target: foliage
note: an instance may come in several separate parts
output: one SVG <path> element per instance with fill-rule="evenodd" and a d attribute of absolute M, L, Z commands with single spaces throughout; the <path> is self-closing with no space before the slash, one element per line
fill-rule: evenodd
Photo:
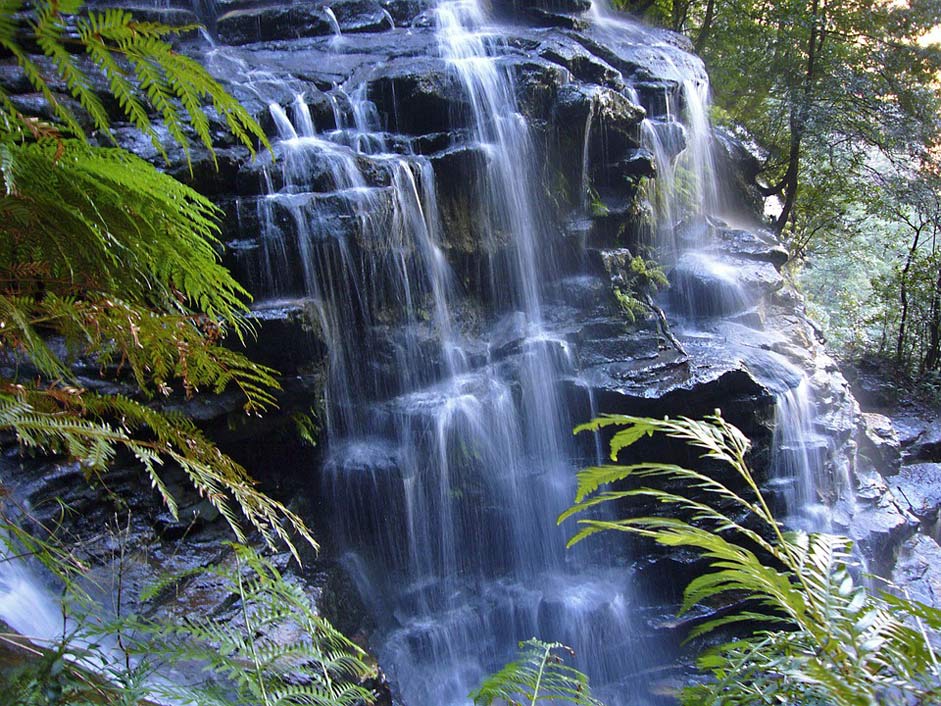
<path fill-rule="evenodd" d="M 21 646 L 28 656 L 26 661 L 7 675 L 8 684 L 5 694 L 0 694 L 0 703 L 18 706 L 97 706 L 103 704 L 110 706 L 139 706 L 144 700 L 146 693 L 128 681 L 119 685 L 92 672 L 92 668 L 101 670 L 101 653 L 96 649 L 86 649 L 66 638 L 46 651 L 30 646 Z M 16 701 L 6 701 L 7 696 L 15 694 Z M 106 669 L 105 673 L 110 677 L 120 677 Z"/>
<path fill-rule="evenodd" d="M 893 264 L 892 271 L 874 282 L 877 296 L 884 302 L 883 329 L 886 333 L 881 342 L 881 353 L 892 355 L 901 370 L 917 374 L 937 370 L 941 365 L 941 254 L 939 250 L 941 234 L 941 170 L 912 175 L 910 171 L 891 171 L 876 178 L 880 188 L 872 200 L 871 210 L 889 217 L 898 227 L 896 243 L 886 243 L 899 249 L 890 260 Z"/>
<path fill-rule="evenodd" d="M 247 547 L 232 544 L 236 560 L 235 567 L 216 566 L 194 571 L 194 575 L 218 578 L 237 596 L 242 621 L 222 620 L 212 616 L 189 616 L 182 624 L 164 629 L 162 642 L 145 644 L 147 654 L 168 653 L 175 661 L 190 660 L 205 664 L 222 682 L 211 689 L 203 685 L 191 698 L 194 704 L 244 704 L 248 706 L 355 706 L 372 702 L 375 696 L 360 683 L 376 673 L 364 661 L 365 654 L 321 617 L 302 588 L 282 577 L 273 564 Z M 168 586 L 164 583 L 153 587 L 143 598 L 152 597 Z"/>
<path fill-rule="evenodd" d="M 769 0 L 618 0 L 615 5 L 688 35 L 704 59 L 712 81 L 716 109 L 713 116 L 760 148 L 759 189 L 768 198 L 775 229 L 786 237 L 792 256 L 805 258 L 803 280 L 816 304 L 816 313 L 827 322 L 828 339 L 845 354 L 877 354 L 894 363 L 900 373 L 922 379 L 941 365 L 941 334 L 937 329 L 935 240 L 926 233 L 926 221 L 938 221 L 939 184 L 937 163 L 941 136 L 941 44 L 937 43 L 941 4 L 926 1 L 873 3 L 848 0 L 773 2 Z"/>
<path fill-rule="evenodd" d="M 630 259 L 628 267 L 619 270 L 614 280 L 613 292 L 616 300 L 624 313 L 631 322 L 635 322 L 638 316 L 642 316 L 656 308 L 651 297 L 661 288 L 669 286 L 669 282 L 662 268 L 656 261 L 635 256 Z"/>
<path fill-rule="evenodd" d="M 941 233 L 941 179 L 938 167 L 933 161 L 926 162 L 920 170 L 879 161 L 873 165 L 870 177 L 871 188 L 832 230 L 842 236 L 838 242 L 832 234 L 813 243 L 801 279 L 818 308 L 831 323 L 827 330 L 832 342 L 850 352 L 878 356 L 892 364 L 900 375 L 924 379 L 941 367 L 941 283 L 938 276 L 941 255 L 938 250 Z"/>
<path fill-rule="evenodd" d="M 139 597 L 140 605 L 193 580 L 214 583 L 219 595 L 231 594 L 236 613 L 224 615 L 190 615 L 180 624 L 168 624 L 128 611 L 119 589 L 115 614 L 109 618 L 88 594 L 101 589 L 84 585 L 85 579 L 70 554 L 54 543 L 24 545 L 4 534 L 3 542 L 11 553 L 19 553 L 27 547 L 63 581 L 63 633 L 52 642 L 14 635 L 0 635 L 26 657 L 24 663 L 5 674 L 21 704 L 63 705 L 96 704 L 135 706 L 158 698 L 181 704 L 231 706 L 357 706 L 373 702 L 374 696 L 362 683 L 376 674 L 364 661 L 365 654 L 320 617 L 303 589 L 280 574 L 271 562 L 244 545 L 231 545 L 230 561 L 200 567 L 158 581 Z M 16 532 L 15 526 L 4 519 L 2 529 Z M 179 675 L 195 675 L 198 668 L 202 677 L 181 679 Z M 164 676 L 177 670 L 173 681 Z"/>
<path fill-rule="evenodd" d="M 280 539 L 293 549 L 292 532 L 315 544 L 301 519 L 257 490 L 245 469 L 224 455 L 183 416 L 161 411 L 151 398 L 235 389 L 244 397 L 244 411 L 258 414 L 274 406 L 278 384 L 273 370 L 254 363 L 223 343 L 230 331 L 240 340 L 253 332 L 247 317 L 249 295 L 218 262 L 219 210 L 204 197 L 121 148 L 95 146 L 92 140 L 113 140 L 112 120 L 124 119 L 144 134 L 165 154 L 160 135 L 166 134 L 190 157 L 193 140 L 212 154 L 213 120 L 224 125 L 251 152 L 256 139 L 267 145 L 262 130 L 241 106 L 196 62 L 175 52 L 168 40 L 183 29 L 138 21 L 120 9 L 82 11 L 80 2 L 1 0 L 0 5 L 0 46 L 13 57 L 22 76 L 46 101 L 37 114 L 27 114 L 15 98 L 0 89 L 0 347 L 4 372 L 0 377 L 0 429 L 13 431 L 22 446 L 35 452 L 64 454 L 80 461 L 89 473 L 104 473 L 119 452 L 128 452 L 140 462 L 173 514 L 177 509 L 159 474 L 168 463 L 181 467 L 194 485 L 227 519 L 240 540 L 245 536 L 238 513 L 270 543 Z M 99 371 L 98 376 L 133 382 L 131 397 L 100 394 L 96 378 L 79 380 L 72 365 L 77 360 Z"/>
<path fill-rule="evenodd" d="M 200 64 L 174 50 L 168 40 L 177 34 L 193 30 L 195 26 L 169 27 L 159 23 L 138 21 L 125 10 L 114 8 L 82 13 L 83 0 L 1 0 L 0 5 L 0 47 L 14 57 L 26 80 L 44 97 L 48 113 L 54 117 L 52 126 L 21 112 L 5 91 L 0 91 L 0 109 L 5 137 L 24 138 L 50 137 L 58 133 L 84 142 L 87 138 L 83 122 L 113 140 L 111 122 L 114 116 L 106 109 L 99 84 L 102 79 L 107 85 L 106 95 L 117 103 L 121 116 L 150 138 L 155 148 L 163 152 L 160 135 L 150 115 L 159 114 L 163 128 L 189 154 L 191 134 L 213 153 L 211 126 L 204 104 L 210 103 L 235 138 L 251 150 L 255 138 L 267 144 L 263 131 L 241 105 L 220 86 Z M 80 115 L 49 79 L 54 77 L 81 107 Z M 39 48 L 45 61 L 28 53 L 31 44 Z"/>
<path fill-rule="evenodd" d="M 626 0 L 618 5 L 689 35 L 706 61 L 718 105 L 734 124 L 743 126 L 765 153 L 762 169 L 766 195 L 780 196 L 782 209 L 775 226 L 800 241 L 820 230 L 835 216 L 835 205 L 875 149 L 897 159 L 922 159 L 937 144 L 941 130 L 941 97 L 936 78 L 941 65 L 941 47 L 920 43 L 923 36 L 941 22 L 941 9 L 936 2 L 870 3 L 856 0 L 772 2 L 768 0 Z"/>
<path fill-rule="evenodd" d="M 638 299 L 630 293 L 626 293 L 619 287 L 614 286 L 612 290 L 616 301 L 624 314 L 631 323 L 635 322 L 638 316 L 642 316 L 646 314 L 648 310 L 642 301 Z"/>
<path fill-rule="evenodd" d="M 602 199 L 600 195 L 594 187 L 590 187 L 588 192 L 589 208 L 589 212 L 592 217 L 597 218 L 606 217 L 609 213 L 609 209 Z"/>
<path fill-rule="evenodd" d="M 857 581 L 849 539 L 820 533 L 786 532 L 774 518 L 744 459 L 750 444 L 740 431 L 726 423 L 718 413 L 704 421 L 605 416 L 579 427 L 576 431 L 616 428 L 610 443 L 611 459 L 615 462 L 623 450 L 645 437 L 660 434 L 683 442 L 699 452 L 708 466 L 729 470 L 736 484 L 726 484 L 716 475 L 671 464 L 651 462 L 591 467 L 579 472 L 576 503 L 559 517 L 559 521 L 580 514 L 580 531 L 569 541 L 572 545 L 600 531 L 619 531 L 647 537 L 672 550 L 683 548 L 696 550 L 710 567 L 686 587 L 681 612 L 686 613 L 697 605 L 727 604 L 726 610 L 693 628 L 689 640 L 727 627 L 747 628 L 746 635 L 704 653 L 698 664 L 713 680 L 685 691 L 684 703 L 692 705 L 777 704 L 828 704 L 834 706 L 881 704 L 936 703 L 941 697 L 941 671 L 932 645 L 941 635 L 941 612 L 910 600 L 887 595 L 875 596 Z M 625 500 L 647 499 L 667 511 L 663 516 L 630 517 L 618 520 L 593 519 L 584 515 L 595 507 Z M 656 480 L 665 481 L 670 490 L 647 485 Z"/>
<path fill-rule="evenodd" d="M 560 643 L 546 643 L 534 638 L 520 643 L 520 653 L 517 660 L 507 664 L 500 670 L 486 679 L 482 685 L 470 695 L 476 706 L 488 706 L 501 703 L 509 706 L 535 705 L 542 702 L 558 701 L 575 706 L 601 706 L 600 702 L 592 697 L 586 676 L 575 668 L 567 665 L 557 653 L 563 650 L 571 653 L 571 649 Z"/>

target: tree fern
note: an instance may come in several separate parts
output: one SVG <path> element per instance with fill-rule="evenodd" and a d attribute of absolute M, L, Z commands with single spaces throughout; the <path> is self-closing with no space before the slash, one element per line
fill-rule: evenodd
<path fill-rule="evenodd" d="M 556 701 L 574 706 L 601 706 L 601 702 L 592 697 L 586 676 L 575 668 L 565 664 L 559 653 L 572 650 L 561 643 L 547 643 L 534 638 L 520 643 L 520 653 L 518 659 L 509 663 L 496 673 L 487 678 L 481 686 L 470 695 L 477 706 L 490 706 L 494 704 L 503 704 L 507 706 L 535 706 L 539 703 Z"/>
<path fill-rule="evenodd" d="M 119 450 L 130 452 L 141 465 L 172 514 L 176 515 L 176 501 L 163 482 L 160 472 L 166 463 L 172 463 L 182 469 L 196 490 L 221 512 L 239 539 L 245 539 L 240 513 L 270 546 L 281 541 L 296 555 L 293 539 L 295 534 L 316 548 L 316 543 L 303 521 L 286 507 L 259 491 L 245 469 L 220 451 L 184 416 L 155 410 L 131 399 L 117 395 L 104 396 L 73 388 L 33 390 L 22 385 L 0 390 L 0 428 L 13 429 L 23 447 L 68 455 L 81 460 L 89 471 L 106 472 Z"/>
<path fill-rule="evenodd" d="M 575 431 L 617 427 L 611 442 L 612 461 L 617 459 L 621 451 L 647 435 L 660 434 L 686 442 L 706 459 L 725 465 L 739 482 L 734 488 L 703 472 L 658 462 L 592 467 L 579 473 L 576 504 L 560 516 L 559 521 L 578 515 L 582 528 L 569 543 L 576 543 L 599 531 L 622 531 L 647 537 L 664 546 L 690 548 L 699 552 L 710 568 L 686 586 L 681 612 L 722 599 L 732 604 L 731 610 L 692 629 L 689 640 L 736 624 L 752 626 L 753 632 L 705 653 L 698 663 L 714 680 L 686 690 L 683 702 L 690 705 L 781 704 L 826 704 L 830 706 L 857 706 L 879 704 L 937 703 L 941 698 L 941 672 L 933 649 L 941 622 L 941 611 L 899 597 L 874 595 L 856 581 L 851 542 L 847 538 L 818 533 L 787 532 L 774 518 L 746 463 L 747 439 L 717 414 L 702 422 L 685 419 L 648 419 L 625 416 L 601 417 Z M 668 510 L 664 516 L 643 516 L 612 520 L 593 519 L 584 515 L 599 505 L 627 499 L 647 499 Z M 646 483 L 659 479 L 686 490 L 665 490 Z M 745 526 L 739 518 L 745 513 L 758 527 Z M 601 490 L 613 482 L 615 489 Z"/>
<path fill-rule="evenodd" d="M 28 657 L 25 667 L 11 672 L 3 666 L 0 677 L 13 683 L 16 704 L 105 704 L 127 706 L 165 702 L 202 706 L 368 706 L 375 696 L 363 683 L 377 675 L 365 661 L 365 654 L 321 617 L 302 588 L 281 575 L 272 563 L 248 546 L 233 544 L 222 561 L 166 576 L 141 593 L 130 611 L 117 592 L 113 613 L 103 613 L 86 589 L 86 569 L 62 546 L 63 536 L 42 543 L 17 528 L 0 504 L 0 543 L 15 555 L 30 551 L 60 579 L 63 593 L 63 634 L 33 642 L 27 637 L 3 633 L 0 640 Z M 211 581 L 217 595 L 235 608 L 212 615 L 188 615 L 177 625 L 145 617 L 147 603 L 176 590 L 185 594 L 191 580 L 202 586 Z M 177 669 L 172 680 L 161 677 L 170 669 Z M 94 593 L 109 590 L 103 586 L 94 586 Z"/>

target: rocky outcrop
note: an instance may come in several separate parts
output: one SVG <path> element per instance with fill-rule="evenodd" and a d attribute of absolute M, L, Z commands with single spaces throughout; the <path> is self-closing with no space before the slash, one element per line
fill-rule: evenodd
<path fill-rule="evenodd" d="M 862 466 L 874 469 L 871 477 L 878 490 L 870 493 L 884 503 L 892 502 L 907 519 L 904 531 L 890 549 L 889 560 L 882 568 L 885 575 L 890 576 L 897 590 L 930 605 L 939 605 L 937 561 L 941 553 L 941 438 L 941 427 L 937 419 L 937 409 L 900 391 L 892 382 L 884 377 L 885 372 L 862 361 L 849 368 L 854 390 L 867 412 L 862 415 L 867 427 L 860 441 L 860 458 Z"/>

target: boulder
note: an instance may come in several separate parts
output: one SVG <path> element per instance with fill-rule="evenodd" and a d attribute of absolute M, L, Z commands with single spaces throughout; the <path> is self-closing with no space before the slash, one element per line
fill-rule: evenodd
<path fill-rule="evenodd" d="M 501 234 L 484 233 L 484 225 L 477 216 L 486 187 L 478 176 L 487 159 L 486 152 L 479 147 L 465 145 L 452 147 L 429 157 L 435 172 L 440 214 L 444 227 L 444 241 L 441 245 L 448 250 L 466 253 L 477 253 L 494 249 L 504 241 L 500 240 L 494 241 L 494 236 L 500 238 Z"/>
<path fill-rule="evenodd" d="M 494 12 L 500 16 L 512 18 L 521 18 L 544 17 L 544 13 L 551 13 L 576 14 L 586 12 L 591 9 L 591 0 L 493 0 L 492 5 Z"/>
<path fill-rule="evenodd" d="M 376 68 L 369 82 L 367 92 L 369 98 L 376 106 L 387 129 L 411 135 L 446 132 L 463 125 L 466 112 L 468 108 L 466 94 L 456 75 L 442 60 L 432 58 L 394 60 L 386 65 Z"/>
<path fill-rule="evenodd" d="M 893 415 L 893 424 L 897 427 L 904 463 L 931 462 L 941 461 L 941 420 L 916 413 L 912 414 Z"/>
<path fill-rule="evenodd" d="M 433 5 L 429 0 L 381 0 L 380 4 L 390 15 L 397 26 L 405 27 L 409 26 L 416 21 L 419 16 Z"/>
<path fill-rule="evenodd" d="M 310 5 L 273 5 L 275 6 L 241 8 L 228 11 L 217 18 L 215 25 L 215 32 L 218 39 L 226 44 L 236 45 L 275 40 L 329 35 L 335 32 L 327 16 L 319 9 Z"/>
<path fill-rule="evenodd" d="M 860 453 L 867 458 L 880 473 L 885 476 L 891 476 L 898 472 L 901 459 L 900 445 L 898 436 L 890 418 L 877 413 L 862 413 L 863 434 L 860 438 L 859 449 Z"/>
<path fill-rule="evenodd" d="M 925 531 L 936 536 L 939 519 L 941 519 L 941 464 L 933 463 L 924 463 L 903 466 L 897 474 L 886 480 L 899 505 L 907 510 L 920 520 Z"/>
<path fill-rule="evenodd" d="M 219 40 L 229 45 L 239 45 L 276 40 L 284 40 L 333 35 L 339 33 L 373 33 L 391 29 L 396 22 L 389 12 L 374 0 L 333 0 L 309 4 L 277 4 L 261 5 L 240 3 L 217 16 L 214 23 L 214 31 Z"/>
<path fill-rule="evenodd" d="M 744 142 L 726 129 L 716 127 L 714 131 L 714 154 L 718 179 L 725 185 L 724 194 L 729 200 L 728 207 L 735 211 L 760 217 L 763 213 L 764 197 L 757 183 L 757 179 L 763 160 L 758 148 L 751 143 Z"/>
<path fill-rule="evenodd" d="M 617 88 L 623 87 L 623 81 L 620 72 L 615 69 L 602 59 L 594 55 L 579 43 L 560 37 L 556 37 L 546 39 L 538 45 L 538 53 L 542 58 L 564 67 L 571 75 L 575 79 L 580 82 L 602 85 Z"/>
<path fill-rule="evenodd" d="M 522 113 L 534 121 L 546 121 L 550 120 L 557 97 L 559 87 L 565 85 L 571 80 L 571 76 L 566 68 L 542 59 L 525 57 L 521 58 L 512 57 L 501 62 L 513 75 L 516 88 L 518 104 Z"/>
<path fill-rule="evenodd" d="M 922 534 L 918 534 L 912 537 L 902 545 L 892 576 L 892 581 L 903 595 L 931 606 L 941 605 L 941 548 L 936 541 Z"/>
<path fill-rule="evenodd" d="M 897 503 L 886 482 L 878 473 L 857 471 L 856 475 L 857 489 L 856 505 L 852 507 L 843 506 L 836 508 L 837 526 L 846 528 L 846 534 L 859 545 L 869 561 L 869 569 L 879 575 L 889 575 L 899 545 L 913 534 L 917 528 L 917 520 Z"/>

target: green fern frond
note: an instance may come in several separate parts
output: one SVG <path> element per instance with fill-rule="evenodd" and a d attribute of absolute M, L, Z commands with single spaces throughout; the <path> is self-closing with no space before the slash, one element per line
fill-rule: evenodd
<path fill-rule="evenodd" d="M 159 116 L 174 141 L 182 147 L 189 161 L 191 139 L 184 126 L 188 127 L 213 158 L 215 154 L 211 136 L 211 127 L 204 109 L 209 105 L 225 121 L 230 133 L 254 155 L 256 142 L 266 148 L 270 146 L 264 133 L 243 107 L 222 88 L 200 64 L 174 51 L 168 39 L 193 27 L 170 27 L 159 23 L 139 21 L 123 9 L 90 10 L 78 16 L 83 3 L 40 0 L 28 4 L 6 0 L 0 7 L 0 46 L 12 55 L 26 78 L 37 92 L 41 93 L 65 135 L 84 141 L 86 135 L 75 113 L 60 100 L 49 84 L 53 78 L 61 78 L 96 130 L 111 137 L 111 118 L 104 106 L 103 94 L 96 84 L 94 74 L 102 76 L 122 115 L 158 146 L 159 141 L 147 106 Z M 20 44 L 17 29 L 24 25 L 41 51 L 53 64 L 55 76 L 48 76 Z M 29 135 L 30 127 L 18 113 L 10 113 L 21 124 L 6 131 Z M 77 60 L 82 54 L 91 62 L 85 66 Z"/>
<path fill-rule="evenodd" d="M 119 449 L 126 449 L 136 456 L 171 512 L 176 513 L 175 501 L 160 476 L 159 468 L 170 461 L 183 470 L 196 490 L 224 516 L 238 538 L 245 537 L 239 513 L 271 545 L 281 542 L 295 554 L 294 534 L 312 546 L 318 546 L 302 520 L 280 503 L 260 492 L 244 468 L 223 454 L 186 419 L 178 415 L 166 415 L 130 399 L 115 395 L 106 397 L 74 389 L 30 389 L 22 385 L 0 391 L 0 428 L 12 429 L 23 446 L 40 451 L 65 454 L 98 471 L 105 472 Z M 120 419 L 120 426 L 113 425 L 108 419 Z"/>
<path fill-rule="evenodd" d="M 520 653 L 518 659 L 509 663 L 496 673 L 487 678 L 481 686 L 469 695 L 477 706 L 490 706 L 494 704 L 504 704 L 508 706 L 519 706 L 524 703 L 534 706 L 539 703 L 555 701 L 576 706 L 602 706 L 600 702 L 592 697 L 586 676 L 575 668 L 565 664 L 559 652 L 571 653 L 571 649 L 560 643 L 546 643 L 534 638 L 520 643 Z"/>
<path fill-rule="evenodd" d="M 233 544 L 234 564 L 217 564 L 189 572 L 190 576 L 203 574 L 221 582 L 237 597 L 243 618 L 242 623 L 211 616 L 189 616 L 181 626 L 165 626 L 159 637 L 149 648 L 176 659 L 204 662 L 212 672 L 225 680 L 225 689 L 238 703 L 292 706 L 350 706 L 373 703 L 375 695 L 361 684 L 375 673 L 363 660 L 364 653 L 319 615 L 308 597 L 299 587 L 283 577 L 273 564 L 250 548 Z M 163 590 L 170 582 L 162 582 Z"/>
<path fill-rule="evenodd" d="M 772 515 L 746 463 L 747 439 L 717 414 L 702 422 L 682 418 L 657 420 L 610 416 L 594 420 L 580 429 L 594 429 L 623 424 L 625 429 L 615 434 L 611 443 L 613 461 L 624 448 L 653 432 L 686 442 L 708 460 L 723 462 L 743 484 L 742 493 L 702 473 L 669 464 L 648 463 L 590 468 L 580 473 L 577 501 L 559 520 L 629 497 L 646 497 L 671 508 L 670 517 L 644 516 L 613 520 L 579 519 L 581 528 L 570 544 L 602 531 L 627 532 L 646 537 L 666 547 L 695 549 L 707 562 L 709 569 L 686 586 L 681 613 L 701 604 L 730 603 L 730 612 L 697 625 L 688 635 L 689 640 L 732 626 L 751 626 L 754 630 L 745 638 L 729 642 L 703 655 L 699 667 L 711 674 L 713 681 L 685 690 L 683 704 L 702 706 L 798 703 L 855 706 L 874 704 L 932 703 L 940 695 L 941 670 L 933 648 L 926 625 L 937 632 L 941 613 L 905 599 L 874 596 L 855 581 L 852 543 L 846 538 L 817 533 L 785 532 Z M 658 476 L 683 491 L 653 489 L 601 490 L 606 484 L 624 482 L 632 477 L 653 478 Z M 759 521 L 760 533 L 732 519 L 726 505 Z"/>

